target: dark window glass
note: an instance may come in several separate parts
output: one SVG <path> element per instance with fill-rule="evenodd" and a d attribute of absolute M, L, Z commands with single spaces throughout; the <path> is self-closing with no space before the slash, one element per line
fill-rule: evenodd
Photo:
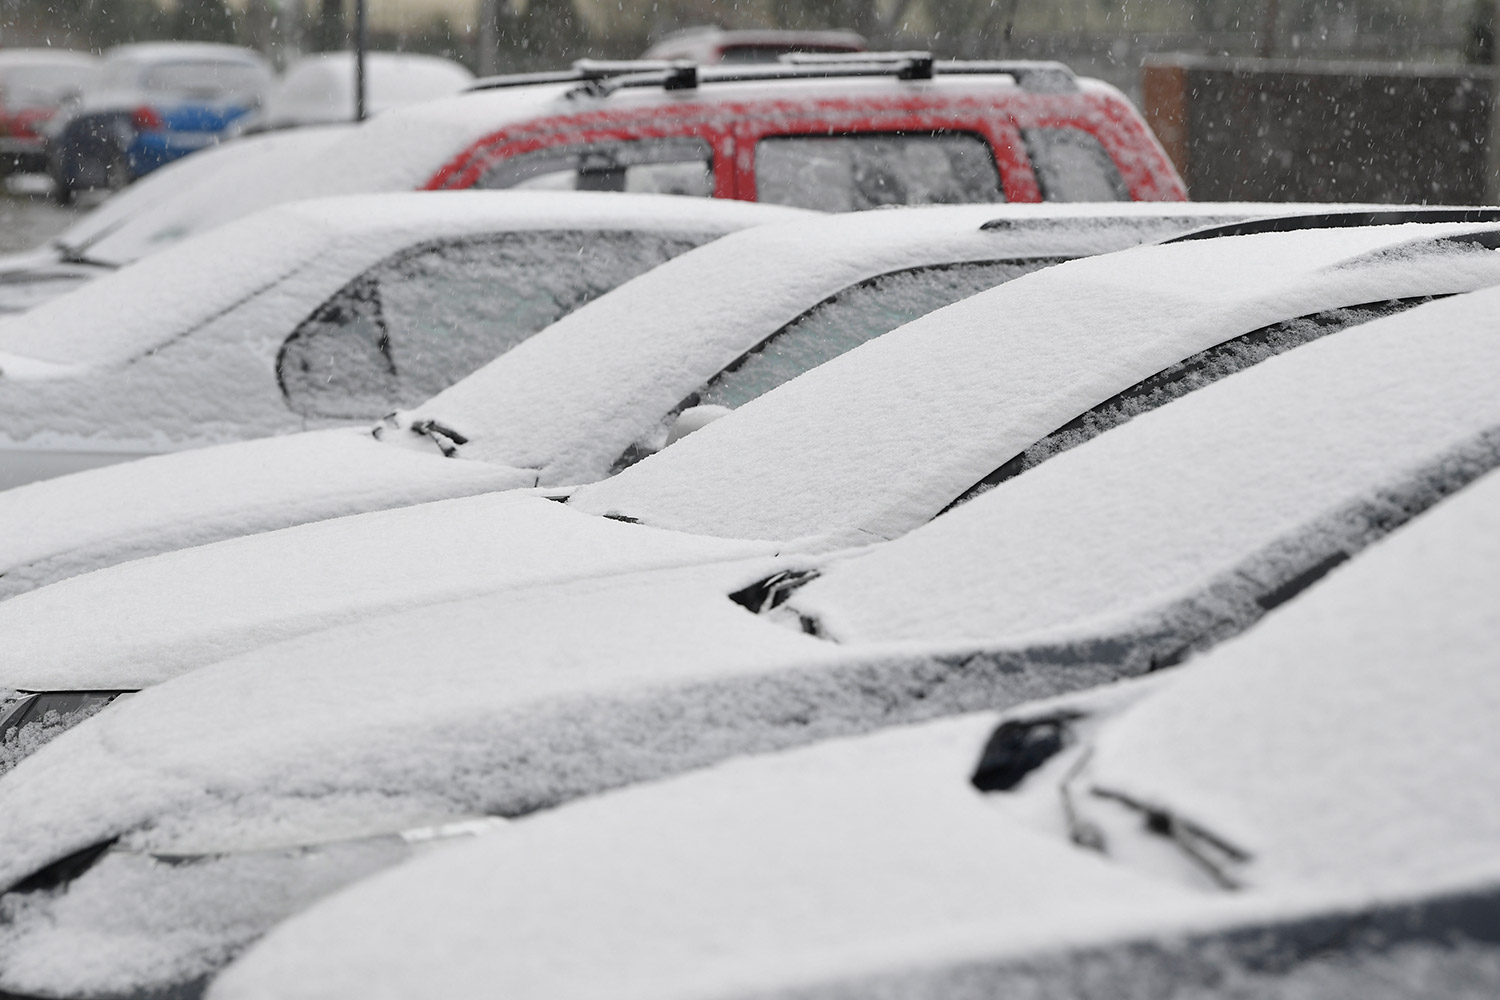
<path fill-rule="evenodd" d="M 535 231 L 508 233 L 421 245 L 396 254 L 349 283 L 309 316 L 284 343 L 276 368 L 290 408 L 309 416 L 361 419 L 422 402 L 586 302 L 666 260 L 713 238 L 708 234 L 637 232 Z"/>
<path fill-rule="evenodd" d="M 940 514 L 970 500 L 1053 457 L 1138 416 L 1264 360 L 1337 331 L 1402 311 L 1427 299 L 1406 299 L 1335 309 L 1274 324 L 1205 350 L 1158 372 L 1077 417 L 1040 440 L 990 473 L 948 505 Z"/>
<path fill-rule="evenodd" d="M 1129 191 L 1115 163 L 1095 136 L 1077 128 L 1036 128 L 1022 130 L 1021 134 L 1045 201 L 1060 202 L 1130 201 Z"/>
<path fill-rule="evenodd" d="M 685 195 L 705 197 L 713 196 L 712 147 L 704 140 L 688 137 L 591 144 L 587 146 L 552 148 L 502 160 L 487 170 L 476 183 L 477 188 L 495 189 L 594 190 Z"/>
<path fill-rule="evenodd" d="M 979 135 L 957 132 L 926 132 L 918 133 L 878 133 L 845 136 L 809 135 L 767 137 L 758 142 L 755 153 L 757 201 L 831 211 L 861 210 L 887 205 L 906 205 L 1003 202 L 1004 198 L 999 175 L 989 144 Z"/>

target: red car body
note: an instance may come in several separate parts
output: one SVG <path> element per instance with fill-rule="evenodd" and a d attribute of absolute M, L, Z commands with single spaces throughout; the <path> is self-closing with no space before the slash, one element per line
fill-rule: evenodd
<path fill-rule="evenodd" d="M 505 186 L 485 179 L 500 162 L 548 150 L 677 138 L 697 139 L 710 148 L 713 196 L 763 201 L 756 154 L 766 138 L 809 137 L 961 135 L 983 139 L 998 173 L 1002 196 L 984 200 L 1032 202 L 1050 199 L 1025 136 L 1041 130 L 1057 130 L 1091 137 L 1118 173 L 1118 200 L 1161 201 L 1187 199 L 1185 187 L 1163 150 L 1133 106 L 1118 91 L 1096 81 L 1076 80 L 1061 67 L 1045 67 L 1073 84 L 1032 89 L 1024 85 L 1024 75 L 941 75 L 929 80 L 874 79 L 712 82 L 675 92 L 665 101 L 582 102 L 578 113 L 551 115 L 510 123 L 482 137 L 444 164 L 424 185 L 428 190 Z"/>

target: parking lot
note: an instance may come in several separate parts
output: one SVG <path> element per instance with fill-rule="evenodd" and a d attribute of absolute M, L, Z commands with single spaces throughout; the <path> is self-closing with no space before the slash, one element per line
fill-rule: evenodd
<path fill-rule="evenodd" d="M 687 28 L 609 59 L 568 59 L 488 79 L 485 58 L 312 51 L 180 41 L 11 52 L 0 127 L 17 170 L 0 208 L 0 996 L 80 1000 L 319 1000 L 506 996 L 508 1000 L 975 1000 L 1288 1000 L 1295 997 L 1492 1000 L 1500 991 L 1500 249 L 1500 168 L 1479 138 L 1500 133 L 1491 66 L 1458 62 L 1466 25 L 1449 16 L 1429 64 L 1275 59 L 1276 3 L 1252 40 L 1195 31 L 1195 52 L 1110 49 L 1113 78 L 1014 53 L 1001 5 L 977 0 L 998 54 L 972 60 L 844 30 Z"/>

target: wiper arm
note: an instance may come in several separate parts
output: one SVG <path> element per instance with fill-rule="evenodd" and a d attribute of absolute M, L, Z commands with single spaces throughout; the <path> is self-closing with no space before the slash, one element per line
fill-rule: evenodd
<path fill-rule="evenodd" d="M 435 444 L 445 457 L 454 457 L 459 447 L 468 443 L 469 439 L 464 434 L 433 419 L 419 419 L 404 423 L 398 414 L 393 413 L 384 418 L 381 424 L 376 426 L 371 433 L 378 440 L 384 440 L 384 433 L 387 427 L 396 428 L 402 427 L 414 434 L 428 438 Z"/>
<path fill-rule="evenodd" d="M 118 270 L 121 265 L 90 257 L 84 251 L 82 247 L 71 247 L 59 243 L 54 245 L 60 250 L 59 258 L 61 262 L 70 264 L 96 267 L 109 270 Z"/>

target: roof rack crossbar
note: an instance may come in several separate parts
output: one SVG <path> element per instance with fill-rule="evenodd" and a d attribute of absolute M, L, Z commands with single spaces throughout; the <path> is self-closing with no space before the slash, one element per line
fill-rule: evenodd
<path fill-rule="evenodd" d="M 499 76 L 478 80 L 468 89 L 481 90 L 553 83 L 576 83 L 567 96 L 605 96 L 619 89 L 657 87 L 669 90 L 690 90 L 706 84 L 876 77 L 893 77 L 904 80 L 930 80 L 937 76 L 964 75 L 1007 75 L 1021 88 L 1038 92 L 1066 92 L 1078 90 L 1077 77 L 1062 63 L 1012 60 L 984 61 L 936 61 L 927 51 L 822 54 L 808 53 L 789 54 L 776 64 L 737 66 L 722 65 L 700 66 L 684 60 L 577 60 L 569 70 Z"/>

